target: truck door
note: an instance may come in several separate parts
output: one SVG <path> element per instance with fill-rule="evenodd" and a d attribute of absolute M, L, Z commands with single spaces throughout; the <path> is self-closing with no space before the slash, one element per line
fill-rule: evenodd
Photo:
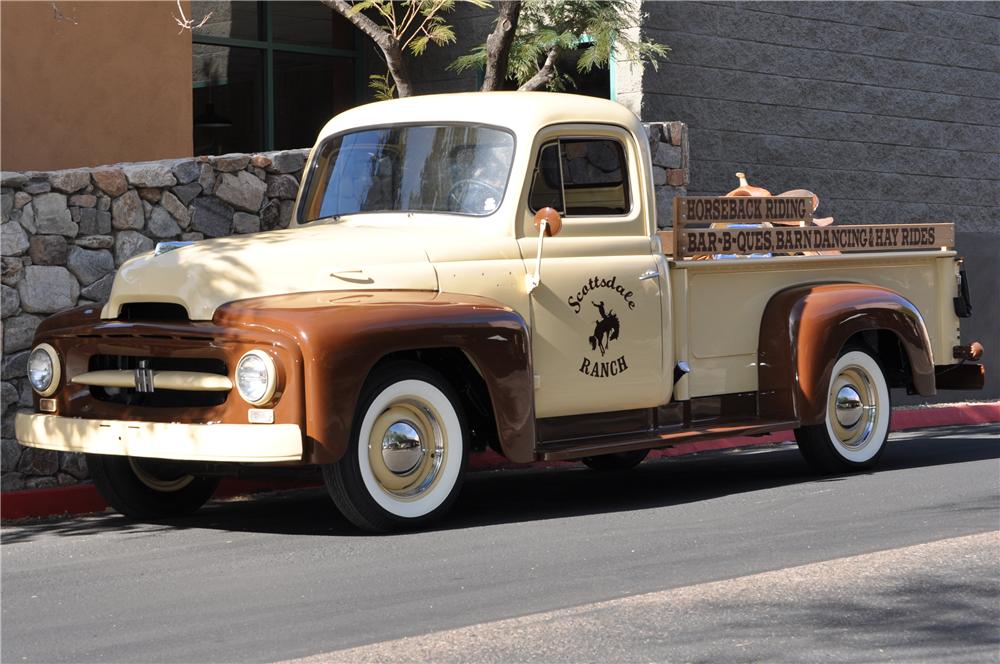
<path fill-rule="evenodd" d="M 564 218 L 560 234 L 544 239 L 540 284 L 531 294 L 532 355 L 536 380 L 536 416 L 547 417 L 651 407 L 663 403 L 662 307 L 659 276 L 643 207 L 640 161 L 633 138 L 624 130 L 609 126 L 574 125 L 551 128 L 538 137 L 527 189 L 524 222 L 519 243 L 528 270 L 533 272 L 538 243 L 531 221 L 535 211 L 547 206 L 557 209 Z"/>

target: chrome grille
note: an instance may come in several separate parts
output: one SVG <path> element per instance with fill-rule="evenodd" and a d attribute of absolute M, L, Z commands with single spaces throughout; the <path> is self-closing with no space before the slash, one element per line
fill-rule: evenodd
<path fill-rule="evenodd" d="M 152 375 L 154 371 L 174 371 L 207 373 L 226 376 L 228 372 L 225 362 L 219 359 L 206 358 L 147 357 L 119 355 L 96 355 L 90 358 L 88 370 L 92 372 L 112 370 L 135 372 L 135 388 L 90 386 L 91 396 L 97 400 L 129 406 L 158 407 L 211 407 L 223 404 L 229 396 L 227 391 L 187 391 L 164 389 L 152 389 Z"/>

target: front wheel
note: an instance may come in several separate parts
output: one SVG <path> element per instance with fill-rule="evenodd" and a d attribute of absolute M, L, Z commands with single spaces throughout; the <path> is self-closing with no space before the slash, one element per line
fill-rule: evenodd
<path fill-rule="evenodd" d="M 194 476 L 176 468 L 171 462 L 152 459 L 142 459 L 123 456 L 87 454 L 86 459 L 88 469 L 98 491 L 111 507 L 125 516 L 137 520 L 151 520 L 182 516 L 193 513 L 211 498 L 219 482 L 218 478 Z"/>
<path fill-rule="evenodd" d="M 333 501 L 346 518 L 362 529 L 378 532 L 406 529 L 425 524 L 446 512 L 457 498 L 466 468 L 468 453 L 468 440 L 461 403 L 448 382 L 438 373 L 425 366 L 411 362 L 397 362 L 378 368 L 368 380 L 359 400 L 352 436 L 343 459 L 323 467 L 324 482 Z"/>
<path fill-rule="evenodd" d="M 876 464 L 884 450 L 889 431 L 891 404 L 888 386 L 883 373 L 875 357 L 866 349 L 849 347 L 842 352 L 833 368 L 826 401 L 824 423 L 800 427 L 794 431 L 801 454 L 812 468 L 821 473 L 849 472 L 868 469 Z"/>

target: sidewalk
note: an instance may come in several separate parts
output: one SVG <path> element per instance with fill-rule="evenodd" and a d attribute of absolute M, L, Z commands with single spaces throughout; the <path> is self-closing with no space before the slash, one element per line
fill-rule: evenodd
<path fill-rule="evenodd" d="M 108 507 L 91 483 L 46 489 L 33 489 L 0 494 L 0 520 L 44 517 L 65 514 L 81 514 L 105 511 Z M 892 412 L 891 432 L 940 426 L 1000 422 L 1000 402 L 974 402 L 900 408 Z M 762 436 L 752 437 L 744 436 L 681 444 L 670 448 L 651 451 L 649 458 L 674 457 L 692 453 L 773 444 L 793 440 L 792 431 L 782 431 Z M 244 495 L 264 490 L 283 490 L 315 485 L 307 483 L 282 481 L 267 482 L 232 479 L 226 479 L 220 485 L 215 498 L 225 498 Z M 511 463 L 494 452 L 488 451 L 471 456 L 469 465 L 470 471 L 479 471 L 527 467 Z M 544 465 L 554 466 L 576 462 L 549 462 Z"/>

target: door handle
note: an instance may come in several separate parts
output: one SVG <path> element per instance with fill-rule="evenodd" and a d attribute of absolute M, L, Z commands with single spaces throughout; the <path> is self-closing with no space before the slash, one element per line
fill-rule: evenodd
<path fill-rule="evenodd" d="M 338 269 L 330 273 L 330 276 L 341 280 L 353 283 L 366 284 L 374 283 L 373 279 L 365 273 L 363 269 L 347 268 L 349 269 Z"/>
<path fill-rule="evenodd" d="M 640 275 L 638 278 L 640 281 L 658 278 L 659 277 L 659 273 L 658 269 L 650 269 Z"/>

